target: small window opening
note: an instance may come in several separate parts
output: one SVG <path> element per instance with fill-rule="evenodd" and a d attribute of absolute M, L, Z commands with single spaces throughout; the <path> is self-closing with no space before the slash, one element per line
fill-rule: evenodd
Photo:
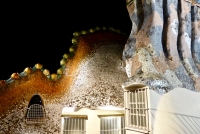
<path fill-rule="evenodd" d="M 100 122 L 100 134 L 123 134 L 127 133 L 125 131 L 125 126 L 124 117 L 122 116 L 112 116 L 108 117 L 101 117 Z"/>
<path fill-rule="evenodd" d="M 65 117 L 64 120 L 63 130 L 63 134 L 86 134 L 86 119 L 84 118 L 79 118 L 69 117 Z"/>
<path fill-rule="evenodd" d="M 148 102 L 147 93 L 148 87 L 143 87 L 145 88 L 140 88 L 133 90 L 125 90 L 125 108 L 126 116 L 125 114 L 126 122 L 126 127 L 129 127 L 138 129 L 149 130 L 148 113 Z"/>
<path fill-rule="evenodd" d="M 28 106 L 26 114 L 26 123 L 29 124 L 37 124 L 44 123 L 45 119 L 45 109 L 44 109 L 42 100 L 40 96 L 38 95 L 34 95 L 31 99 Z"/>

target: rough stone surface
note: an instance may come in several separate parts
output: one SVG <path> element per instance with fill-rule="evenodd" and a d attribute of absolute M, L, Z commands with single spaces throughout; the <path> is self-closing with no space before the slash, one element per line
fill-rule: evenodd
<path fill-rule="evenodd" d="M 78 107 L 86 107 L 95 108 L 99 106 L 110 105 L 116 106 L 123 107 L 123 91 L 121 87 L 122 83 L 126 80 L 127 77 L 124 69 L 122 65 L 122 61 L 119 54 L 122 53 L 123 46 L 118 45 L 106 44 L 108 45 L 103 45 L 97 48 L 93 54 L 85 60 L 80 63 L 78 69 L 77 70 L 78 74 L 77 74 L 76 78 L 71 86 L 70 91 L 71 91 L 71 95 L 68 99 L 67 105 L 70 106 L 70 105 Z"/>
<path fill-rule="evenodd" d="M 16 105 L 12 107 L 15 107 L 11 110 L 8 110 L 5 114 L 0 116 L 0 134 L 22 134 L 20 133 L 27 134 L 25 133 L 30 134 L 34 133 L 39 134 L 58 134 L 60 133 L 61 121 L 61 112 L 63 107 L 65 107 L 61 104 L 63 103 L 53 102 L 53 104 L 50 103 L 52 102 L 44 101 L 46 105 L 45 106 L 45 111 L 46 115 L 45 122 L 41 124 L 26 124 L 26 118 L 25 116 L 27 111 L 27 107 L 29 102 L 26 100 L 22 101 L 21 100 L 21 105 Z"/>
<path fill-rule="evenodd" d="M 5 105 L 0 107 L 0 134 L 59 134 L 61 130 L 61 117 L 62 109 L 67 106 L 81 107 L 85 107 L 94 109 L 100 106 L 110 105 L 118 107 L 123 107 L 123 90 L 121 86 L 127 77 L 125 70 L 122 63 L 122 58 L 121 58 L 124 45 L 126 41 L 125 36 L 111 32 L 104 32 L 103 35 L 107 34 L 105 38 L 101 33 L 94 33 L 80 37 L 77 51 L 73 58 L 69 59 L 62 76 L 58 80 L 54 81 L 49 80 L 40 70 L 37 70 L 28 75 L 13 82 L 0 89 L 0 102 L 5 102 Z M 45 110 L 45 122 L 41 124 L 26 124 L 26 116 L 27 108 L 31 99 L 36 93 L 41 97 Z M 116 38 L 123 42 L 112 40 Z"/>
<path fill-rule="evenodd" d="M 193 57 L 194 60 L 198 69 L 200 70 L 200 7 L 194 6 L 193 5 L 191 13 L 192 17 L 192 34 L 191 38 L 192 36 L 191 41 L 192 39 L 191 49 Z"/>
<path fill-rule="evenodd" d="M 133 25 L 132 31 L 126 44 L 124 48 L 123 54 L 123 58 L 126 63 L 126 71 L 129 78 L 123 85 L 127 85 L 137 83 L 144 84 L 148 86 L 161 94 L 165 93 L 176 87 L 183 87 L 193 91 L 200 91 L 200 87 L 199 85 L 200 81 L 199 60 L 200 57 L 199 52 L 200 51 L 199 46 L 200 24 L 199 17 L 199 5 L 189 3 L 192 1 L 179 0 L 181 1 L 173 0 L 145 0 L 141 2 L 136 0 L 127 6 Z M 137 9 L 140 9 L 141 14 L 139 19 L 137 16 L 138 14 Z M 136 26 L 137 22 L 141 22 L 142 27 Z"/>

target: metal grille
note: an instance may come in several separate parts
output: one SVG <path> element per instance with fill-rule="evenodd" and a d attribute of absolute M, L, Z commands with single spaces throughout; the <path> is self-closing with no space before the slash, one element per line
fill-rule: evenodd
<path fill-rule="evenodd" d="M 43 106 L 39 104 L 35 104 L 31 105 L 28 109 L 26 120 L 26 123 L 30 124 L 35 123 L 44 123 L 45 119 L 45 112 Z"/>
<path fill-rule="evenodd" d="M 148 114 L 147 91 L 148 88 L 146 87 L 147 88 L 142 88 L 134 90 L 129 91 L 125 91 L 125 103 L 126 121 L 126 125 L 127 127 L 131 127 L 139 129 L 148 130 Z"/>
<path fill-rule="evenodd" d="M 120 116 L 115 116 L 117 117 L 112 116 L 114 117 L 102 117 L 100 120 L 100 134 L 125 134 L 125 128 L 124 130 L 125 125 L 124 121 L 124 117 Z"/>
<path fill-rule="evenodd" d="M 85 119 L 73 118 L 64 118 L 63 134 L 86 134 L 86 123 Z"/>

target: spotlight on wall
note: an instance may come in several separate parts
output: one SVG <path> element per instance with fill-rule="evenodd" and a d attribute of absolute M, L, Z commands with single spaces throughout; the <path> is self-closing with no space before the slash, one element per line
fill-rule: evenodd
<path fill-rule="evenodd" d="M 100 110 L 124 110 L 124 108 L 121 108 L 110 105 L 105 105 L 107 106 L 101 106 L 97 108 Z"/>
<path fill-rule="evenodd" d="M 62 111 L 62 113 L 74 112 L 76 108 L 74 107 L 64 107 Z"/>

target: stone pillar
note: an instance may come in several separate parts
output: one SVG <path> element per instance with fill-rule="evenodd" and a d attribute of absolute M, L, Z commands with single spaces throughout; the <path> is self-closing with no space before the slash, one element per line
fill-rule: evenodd
<path fill-rule="evenodd" d="M 200 88 L 200 83 L 199 85 L 200 79 L 200 73 L 197 67 L 196 66 L 192 56 L 191 49 L 191 42 L 194 43 L 195 42 L 190 39 L 193 38 L 194 38 L 194 33 L 192 37 L 192 23 L 191 18 L 194 18 L 193 16 L 191 17 L 191 12 L 192 6 L 191 8 L 191 3 L 184 0 L 180 0 L 179 3 L 179 12 L 178 16 L 179 20 L 179 30 L 178 45 L 178 49 L 180 58 L 187 72 L 190 76 L 193 79 L 195 88 L 198 89 Z M 193 48 L 194 48 L 194 44 L 193 43 Z"/>
<path fill-rule="evenodd" d="M 128 3 L 127 7 L 130 17 L 132 21 L 132 30 L 123 52 L 123 58 L 126 63 L 126 71 L 128 76 L 128 80 L 124 84 L 125 87 L 131 84 L 144 84 L 161 94 L 165 93 L 176 87 L 182 87 L 187 88 L 191 90 L 196 91 L 194 85 L 196 79 L 191 78 L 181 61 L 180 57 L 184 52 L 180 53 L 179 54 L 180 50 L 187 50 L 182 47 L 184 42 L 179 43 L 181 47 L 178 52 L 177 46 L 177 42 L 182 40 L 183 37 L 178 35 L 182 29 L 183 25 L 179 25 L 179 20 L 182 21 L 180 17 L 176 14 L 181 5 L 182 1 L 178 5 L 178 1 L 170 0 L 144 0 L 140 1 L 136 0 Z M 191 27 L 187 28 L 189 38 L 191 34 Z M 191 20 L 191 16 L 187 19 Z M 191 24 L 188 20 L 188 24 L 192 25 Z M 189 44 L 191 41 L 189 39 Z"/>
<path fill-rule="evenodd" d="M 193 58 L 198 69 L 200 70 L 200 7 L 196 5 L 192 6 L 192 12 L 191 10 L 192 18 L 192 31 L 191 42 L 192 40 L 191 44 L 192 42 L 191 46 L 191 49 L 193 57 Z"/>
<path fill-rule="evenodd" d="M 195 90 L 193 84 L 194 86 L 194 82 L 186 72 L 185 67 L 183 66 L 179 56 L 177 45 L 179 29 L 179 25 L 178 10 L 179 9 L 178 5 L 178 1 L 168 0 L 164 1 L 162 2 L 164 2 L 163 6 L 164 14 L 164 22 L 163 41 L 163 46 L 165 55 L 167 59 L 168 64 L 170 67 L 171 71 L 173 71 L 182 84 L 182 87 L 184 87 L 188 89 Z"/>

